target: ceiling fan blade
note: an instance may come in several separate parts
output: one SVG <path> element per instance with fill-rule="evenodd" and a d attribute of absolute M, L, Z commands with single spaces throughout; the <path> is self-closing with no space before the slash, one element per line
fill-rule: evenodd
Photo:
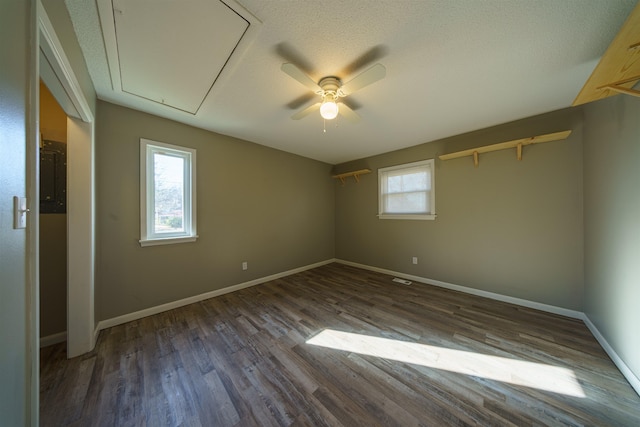
<path fill-rule="evenodd" d="M 322 103 L 318 102 L 298 112 L 291 116 L 291 119 L 295 120 L 299 120 L 320 109 L 321 104 Z"/>
<path fill-rule="evenodd" d="M 281 65 L 281 70 L 297 81 L 302 84 L 316 93 L 320 93 L 323 91 L 318 84 L 312 80 L 309 76 L 292 63 L 285 63 Z"/>
<path fill-rule="evenodd" d="M 353 93 L 367 86 L 380 80 L 386 76 L 386 68 L 382 64 L 378 63 L 360 74 L 348 82 L 342 85 L 339 91 L 341 92 L 341 96 L 345 96 Z"/>
<path fill-rule="evenodd" d="M 285 105 L 291 110 L 298 110 L 304 106 L 309 105 L 311 101 L 317 99 L 317 95 L 313 93 L 309 92 L 305 92 L 304 94 L 292 100 Z"/>
<path fill-rule="evenodd" d="M 387 55 L 388 51 L 388 46 L 380 44 L 373 47 L 361 55 L 349 64 L 340 70 L 340 75 L 346 75 L 344 76 L 353 75 L 357 71 L 364 68 L 369 65 L 375 63 L 382 58 Z"/>
<path fill-rule="evenodd" d="M 339 114 L 340 114 L 347 120 L 353 123 L 357 123 L 360 119 L 360 116 L 348 106 L 344 103 L 340 102 L 339 104 L 338 102 L 338 108 Z"/>

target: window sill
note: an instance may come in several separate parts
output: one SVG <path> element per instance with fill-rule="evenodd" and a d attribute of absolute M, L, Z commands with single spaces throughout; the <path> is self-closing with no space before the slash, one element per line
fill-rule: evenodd
<path fill-rule="evenodd" d="M 161 238 L 157 239 L 145 240 L 140 240 L 139 242 L 142 247 L 164 245 L 173 244 L 195 242 L 199 236 L 195 235 L 196 236 L 175 237 Z"/>
<path fill-rule="evenodd" d="M 379 214 L 378 217 L 380 219 L 384 219 L 417 220 L 436 220 L 437 215 L 433 214 L 423 215 L 401 214 Z"/>

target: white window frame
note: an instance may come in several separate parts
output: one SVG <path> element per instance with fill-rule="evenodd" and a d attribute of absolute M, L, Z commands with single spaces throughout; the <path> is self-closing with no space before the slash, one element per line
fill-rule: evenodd
<path fill-rule="evenodd" d="M 416 162 L 388 167 L 378 169 L 378 194 L 379 204 L 378 215 L 379 219 L 393 219 L 416 220 L 436 220 L 435 193 L 435 176 L 434 159 L 430 159 Z M 431 189 L 427 190 L 431 211 L 424 213 L 410 213 L 406 214 L 396 213 L 386 213 L 384 209 L 384 194 L 383 192 L 386 187 L 384 180 L 385 180 L 389 172 L 399 171 L 405 169 L 407 170 L 417 168 L 424 168 L 425 172 L 430 173 L 431 185 Z"/>
<path fill-rule="evenodd" d="M 196 224 L 196 150 L 189 148 L 178 146 L 141 138 L 140 143 L 140 208 L 141 230 L 140 246 L 149 246 L 193 242 L 198 238 Z M 184 159 L 184 199 L 183 203 L 184 213 L 184 231 L 173 233 L 155 233 L 154 228 L 154 187 L 155 183 L 154 174 L 154 164 L 153 157 L 156 153 L 175 156 Z"/>

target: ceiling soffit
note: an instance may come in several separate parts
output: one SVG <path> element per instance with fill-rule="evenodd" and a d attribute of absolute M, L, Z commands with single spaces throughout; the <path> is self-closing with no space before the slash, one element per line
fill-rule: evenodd
<path fill-rule="evenodd" d="M 99 0 L 98 4 L 105 42 L 113 90 L 195 115 L 216 84 L 222 77 L 227 68 L 232 68 L 242 54 L 242 47 L 247 45 L 256 31 L 249 31 L 252 25 L 259 26 L 260 22 L 236 3 L 206 0 L 179 2 L 168 0 Z"/>

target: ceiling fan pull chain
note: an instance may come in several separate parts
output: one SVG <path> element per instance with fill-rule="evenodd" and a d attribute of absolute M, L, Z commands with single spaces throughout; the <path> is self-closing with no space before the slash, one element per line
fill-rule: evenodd
<path fill-rule="evenodd" d="M 323 133 L 326 133 L 326 119 L 323 118 Z"/>

